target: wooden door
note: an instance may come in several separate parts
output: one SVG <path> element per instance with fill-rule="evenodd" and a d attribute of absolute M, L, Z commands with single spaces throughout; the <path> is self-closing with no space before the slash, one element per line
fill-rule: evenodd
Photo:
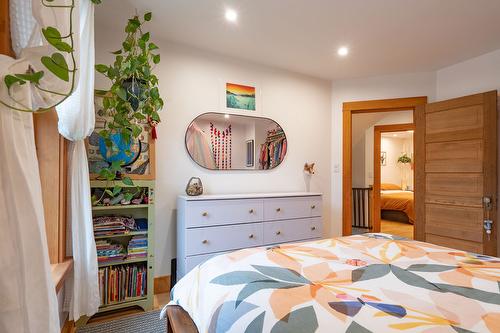
<path fill-rule="evenodd" d="M 415 133 L 416 183 L 416 218 L 419 222 L 416 228 L 416 238 L 427 242 L 471 252 L 496 255 L 496 245 L 497 163 L 497 91 L 473 95 L 424 105 L 417 108 L 415 117 L 416 129 Z M 491 235 L 486 233 L 482 222 L 487 218 L 493 221 Z M 485 197 L 491 198 L 493 204 L 487 208 L 483 201 Z"/>

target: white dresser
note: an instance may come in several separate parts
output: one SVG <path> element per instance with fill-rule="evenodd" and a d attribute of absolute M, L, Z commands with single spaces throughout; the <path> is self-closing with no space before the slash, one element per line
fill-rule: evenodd
<path fill-rule="evenodd" d="M 227 195 L 206 195 L 194 197 L 184 196 L 178 196 L 177 207 L 177 277 L 179 279 L 197 265 L 218 254 L 249 247 L 265 246 L 283 243 L 317 239 L 322 237 L 322 195 L 318 193 L 299 192 L 294 193 L 235 194 Z"/>

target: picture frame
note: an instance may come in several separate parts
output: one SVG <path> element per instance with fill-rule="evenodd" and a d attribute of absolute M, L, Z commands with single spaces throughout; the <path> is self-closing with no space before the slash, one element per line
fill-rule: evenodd
<path fill-rule="evenodd" d="M 156 178 L 155 157 L 155 140 L 152 139 L 150 125 L 146 122 L 140 124 L 143 128 L 143 132 L 139 135 L 140 149 L 140 154 L 130 165 L 126 166 L 123 174 L 129 177 L 133 180 L 153 180 Z M 97 92 L 94 96 L 95 120 L 95 127 L 93 132 L 86 140 L 86 145 L 90 177 L 91 181 L 99 178 L 98 171 L 106 162 L 100 153 L 98 139 L 99 141 L 99 131 L 104 128 L 107 120 L 103 115 L 103 98 L 105 95 Z"/>
<path fill-rule="evenodd" d="M 227 79 L 221 80 L 220 89 L 221 89 L 220 96 L 220 110 L 229 114 L 252 115 L 262 115 L 262 107 L 261 90 L 258 84 L 254 82 L 240 80 Z"/>
<path fill-rule="evenodd" d="M 381 166 L 386 166 L 387 164 L 387 152 L 383 151 L 381 153 L 381 159 L 380 157 L 381 162 Z"/>

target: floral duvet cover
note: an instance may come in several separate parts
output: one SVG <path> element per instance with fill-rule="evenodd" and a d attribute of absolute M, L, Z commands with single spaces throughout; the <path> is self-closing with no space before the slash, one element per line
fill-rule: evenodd
<path fill-rule="evenodd" d="M 431 244 L 398 238 L 385 234 L 366 234 L 264 248 L 250 248 L 215 257 L 195 268 L 176 284 L 172 292 L 170 305 L 179 305 L 188 312 L 200 332 L 235 332 L 239 333 L 282 332 L 302 333 L 329 332 L 500 332 L 500 259 L 446 248 Z"/>

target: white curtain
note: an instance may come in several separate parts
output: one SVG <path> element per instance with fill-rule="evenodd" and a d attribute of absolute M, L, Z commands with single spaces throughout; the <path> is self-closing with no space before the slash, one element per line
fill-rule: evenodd
<path fill-rule="evenodd" d="M 70 319 L 78 320 L 83 315 L 91 316 L 97 312 L 100 302 L 98 279 L 97 255 L 93 231 L 88 163 L 84 139 L 92 133 L 95 121 L 94 104 L 94 10 L 90 0 L 81 0 L 79 4 L 80 19 L 79 26 L 79 66 L 79 75 L 77 88 L 69 98 L 56 108 L 59 119 L 59 132 L 66 138 L 71 141 L 68 154 L 69 160 L 69 188 L 70 198 L 68 208 L 68 216 L 70 224 L 72 244 L 72 253 L 74 261 L 73 280 L 69 280 L 67 285 L 66 294 Z"/>
<path fill-rule="evenodd" d="M 48 255 L 48 251 L 37 157 L 34 142 L 32 115 L 28 113 L 21 113 L 0 105 L 0 255 L 0 332 L 39 333 L 60 333 L 58 305 L 54 284 L 52 280 Z M 28 66 L 26 61 L 17 61 L 6 56 L 0 56 L 0 76 L 14 72 L 21 72 Z M 15 92 L 16 97 L 26 105 L 32 104 L 30 86 L 26 85 Z M 0 89 L 0 98 L 7 99 L 3 84 Z"/>

